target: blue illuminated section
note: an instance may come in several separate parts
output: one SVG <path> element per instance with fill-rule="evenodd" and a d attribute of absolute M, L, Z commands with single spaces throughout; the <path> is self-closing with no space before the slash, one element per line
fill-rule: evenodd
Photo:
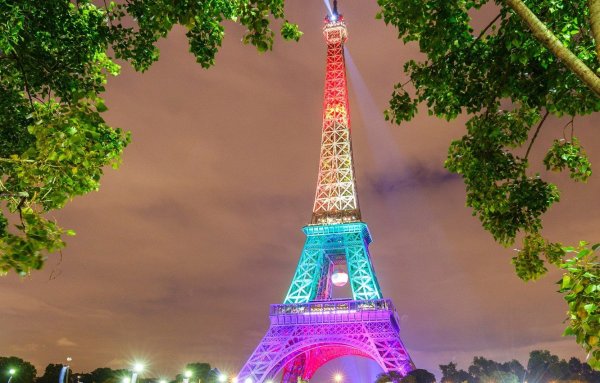
<path fill-rule="evenodd" d="M 319 296 L 319 289 L 329 284 L 331 276 L 329 270 L 332 263 L 341 261 L 347 265 L 351 289 L 354 300 L 371 300 L 382 299 L 380 288 L 372 265 L 368 247 L 372 240 L 367 226 L 363 221 L 337 224 L 315 225 L 304 226 L 303 230 L 307 237 L 295 274 L 283 304 L 298 303 L 307 303 L 316 299 L 331 299 L 330 292 L 325 296 Z"/>

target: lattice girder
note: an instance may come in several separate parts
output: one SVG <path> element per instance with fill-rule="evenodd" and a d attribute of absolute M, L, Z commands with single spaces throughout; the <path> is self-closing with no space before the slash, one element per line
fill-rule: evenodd
<path fill-rule="evenodd" d="M 347 37 L 347 32 L 344 22 L 329 22 L 324 29 L 324 33 L 327 43 L 326 77 L 324 94 L 322 138 L 319 173 L 311 223 L 316 224 L 349 222 L 360 221 L 361 217 L 356 188 L 352 155 L 352 146 L 351 142 L 348 95 L 344 51 L 343 45 Z"/>
<path fill-rule="evenodd" d="M 375 360 L 385 372 L 396 371 L 404 375 L 412 370 L 414 366 L 399 337 L 399 329 L 395 310 L 389 300 L 376 300 L 374 301 L 349 301 L 346 311 L 339 309 L 347 307 L 340 303 L 328 311 L 321 311 L 322 303 L 313 303 L 306 305 L 276 305 L 272 306 L 271 325 L 263 339 L 239 374 L 237 379 L 244 382 L 248 377 L 255 383 L 262 383 L 272 378 L 283 369 L 285 379 L 296 379 L 299 375 L 308 380 L 320 366 L 330 360 L 345 355 L 361 355 Z M 310 359 L 318 355 L 316 350 L 321 350 L 326 357 L 319 359 Z M 305 363 L 302 367 L 297 364 L 299 358 Z"/>
<path fill-rule="evenodd" d="M 363 300 L 382 299 L 382 294 L 371 261 L 368 246 L 371 240 L 367 225 L 361 222 L 330 225 L 309 225 L 303 229 L 307 237 L 295 274 L 285 299 L 283 303 L 305 303 L 317 299 L 328 299 L 331 295 L 331 290 L 327 289 L 327 295 L 323 295 L 323 284 L 328 282 L 322 280 L 329 278 L 331 274 L 329 258 L 329 254 L 344 254 L 348 266 L 350 283 L 354 300 Z"/>

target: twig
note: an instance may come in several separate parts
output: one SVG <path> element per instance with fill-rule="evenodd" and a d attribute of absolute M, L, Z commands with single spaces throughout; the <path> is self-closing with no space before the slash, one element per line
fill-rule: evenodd
<path fill-rule="evenodd" d="M 538 125 L 533 137 L 528 147 L 524 158 L 527 159 L 531 149 L 540 131 L 542 126 L 546 119 L 549 114 L 549 112 L 547 109 L 546 112 Z"/>
<path fill-rule="evenodd" d="M 476 42 L 481 39 L 487 30 L 492 27 L 495 22 L 500 18 L 502 14 L 500 13 L 484 28 L 473 42 L 471 45 L 472 45 Z"/>
<path fill-rule="evenodd" d="M 32 111 L 35 111 L 33 100 L 31 95 L 29 91 L 30 89 L 25 71 L 23 66 L 17 54 L 13 52 L 13 57 L 14 57 L 18 65 L 23 76 L 25 88 L 25 93 L 27 94 L 30 104 Z"/>
<path fill-rule="evenodd" d="M 571 116 L 571 120 L 563 127 L 563 138 L 566 142 L 567 140 L 565 134 L 566 127 L 567 128 L 570 124 L 571 128 L 571 134 L 569 142 L 571 142 L 573 141 L 574 129 L 574 120 L 575 116 Z"/>

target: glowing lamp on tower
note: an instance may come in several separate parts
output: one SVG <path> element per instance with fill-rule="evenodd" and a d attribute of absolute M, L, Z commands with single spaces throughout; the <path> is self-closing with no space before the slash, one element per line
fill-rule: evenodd
<path fill-rule="evenodd" d="M 348 275 L 345 271 L 337 270 L 332 274 L 331 279 L 333 284 L 338 287 L 341 287 L 346 285 L 348 281 Z"/>

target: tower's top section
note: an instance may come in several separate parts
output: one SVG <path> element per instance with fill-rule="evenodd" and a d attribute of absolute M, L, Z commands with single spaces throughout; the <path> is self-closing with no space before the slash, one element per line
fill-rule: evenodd
<path fill-rule="evenodd" d="M 324 28 L 324 34 L 327 44 L 344 43 L 347 39 L 347 31 L 346 26 L 344 22 L 343 15 L 339 14 L 337 8 L 337 0 L 334 0 L 332 13 L 327 15 L 325 19 L 326 24 Z"/>
<path fill-rule="evenodd" d="M 347 30 L 342 15 L 338 14 L 337 7 L 337 1 L 334 1 L 333 12 L 325 18 L 324 35 L 327 45 L 327 54 L 323 112 L 322 138 L 318 182 L 312 216 L 311 224 L 334 224 L 348 222 L 357 222 L 361 220 L 355 181 L 351 140 L 347 82 L 344 53 L 344 44 L 347 39 Z"/>

